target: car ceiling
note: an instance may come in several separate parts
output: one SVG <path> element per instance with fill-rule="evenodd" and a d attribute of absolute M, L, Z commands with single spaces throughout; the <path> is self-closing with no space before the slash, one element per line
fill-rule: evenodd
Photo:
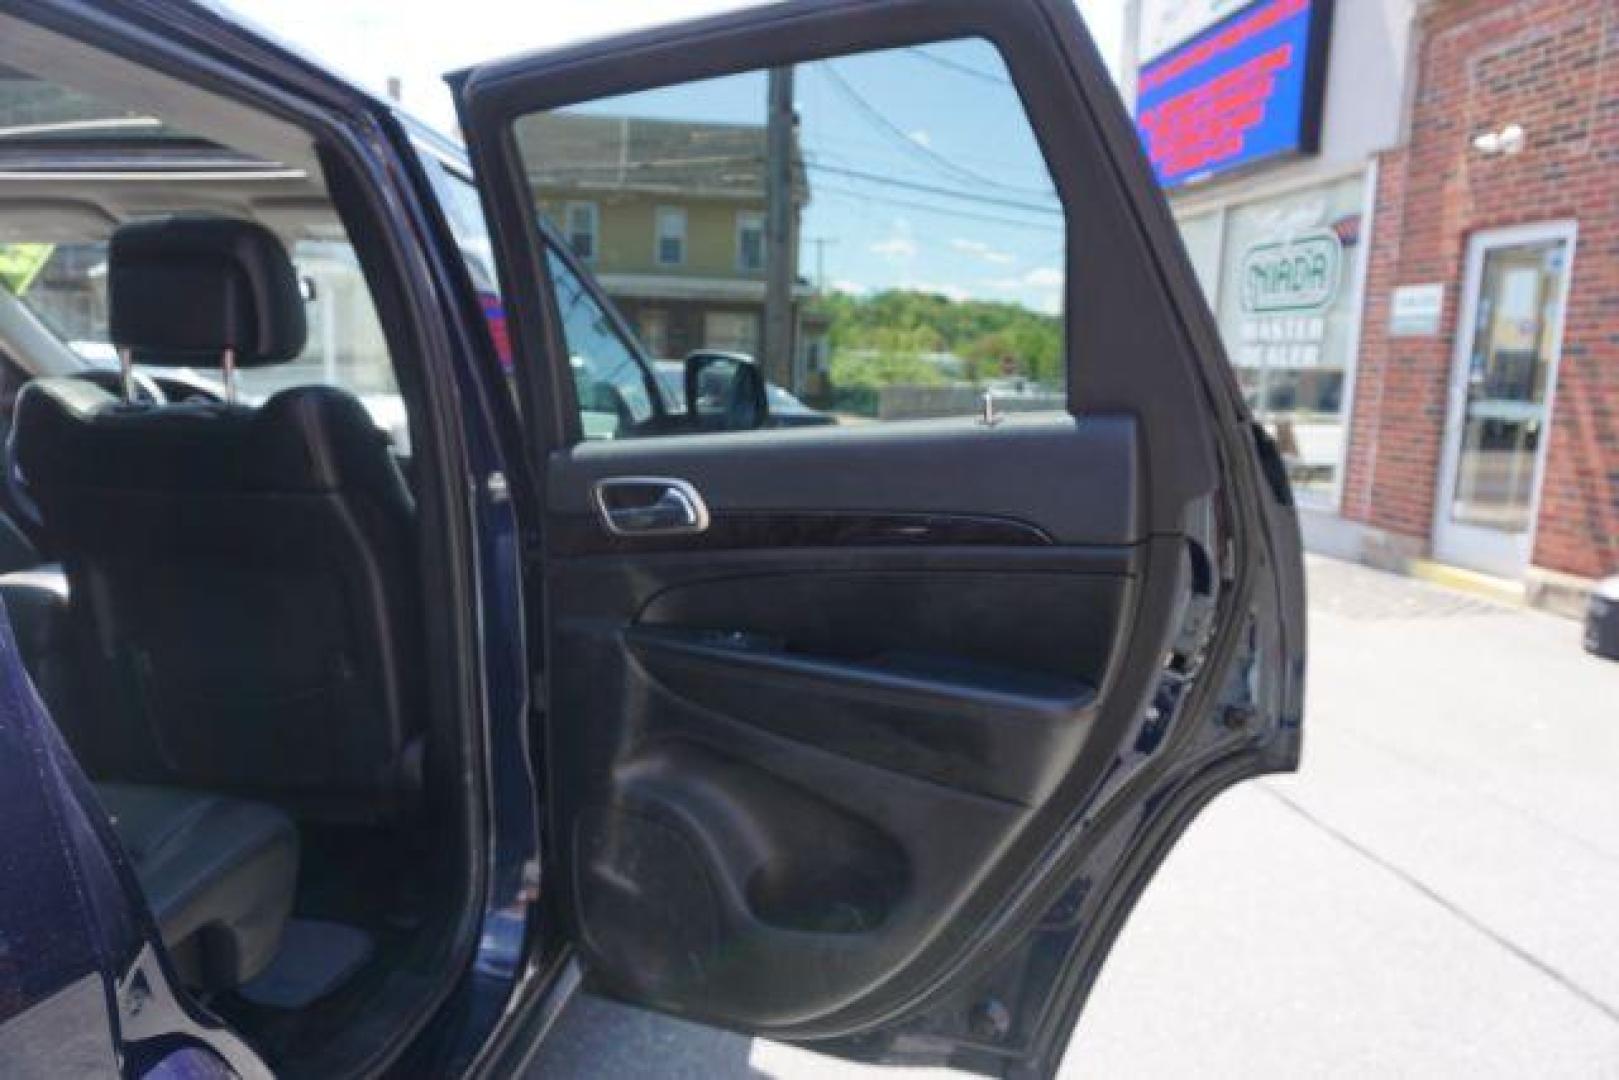
<path fill-rule="evenodd" d="M 47 150 L 30 154 L 27 168 L 8 169 L 0 161 L 0 242 L 78 242 L 104 239 L 120 221 L 183 210 L 257 219 L 288 241 L 344 235 L 326 195 L 313 142 L 306 132 L 271 116 L 9 16 L 0 14 L 0 64 L 128 110 L 160 118 L 167 126 L 264 163 L 263 168 L 205 169 L 157 169 L 148 164 L 124 170 L 51 169 Z M 196 159 L 195 145 L 186 156 Z"/>

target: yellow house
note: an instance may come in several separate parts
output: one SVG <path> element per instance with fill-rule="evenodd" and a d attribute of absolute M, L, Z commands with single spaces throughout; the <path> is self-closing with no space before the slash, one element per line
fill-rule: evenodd
<path fill-rule="evenodd" d="M 535 201 L 581 260 L 588 264 L 655 358 L 678 358 L 697 348 L 716 348 L 759 355 L 764 316 L 766 260 L 765 127 L 648 119 L 559 112 L 529 119 L 519 130 Z M 795 152 L 793 188 L 793 266 L 795 317 L 808 288 L 797 276 L 798 220 L 809 195 L 802 165 Z"/>

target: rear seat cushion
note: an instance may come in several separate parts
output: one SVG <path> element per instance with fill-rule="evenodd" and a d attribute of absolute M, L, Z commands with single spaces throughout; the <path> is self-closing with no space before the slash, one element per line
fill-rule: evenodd
<path fill-rule="evenodd" d="M 165 942 L 171 950 L 194 949 L 196 980 L 211 990 L 241 985 L 268 965 L 275 952 L 292 907 L 299 857 L 298 835 L 290 818 L 272 807 L 255 802 L 169 788 L 123 784 L 97 784 L 97 792 L 130 859 Z"/>

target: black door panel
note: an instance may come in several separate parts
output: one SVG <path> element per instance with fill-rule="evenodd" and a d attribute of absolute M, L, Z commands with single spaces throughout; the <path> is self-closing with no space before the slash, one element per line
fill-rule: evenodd
<path fill-rule="evenodd" d="M 1128 419 L 1023 418 L 993 430 L 964 423 L 902 425 L 853 433 L 838 429 L 585 445 L 552 460 L 551 522 L 571 522 L 570 551 L 549 560 L 552 702 L 559 714 L 612 718 L 553 730 L 552 753 L 571 764 L 556 793 L 575 827 L 568 842 L 580 935 L 604 984 L 623 994 L 761 1029 L 789 1030 L 855 1002 L 949 927 L 949 915 L 1072 769 L 1092 730 L 1099 694 L 1108 683 L 1136 581 L 1134 426 Z M 843 537 L 880 506 L 947 526 L 859 546 L 804 546 L 804 532 L 735 531 L 714 551 L 676 538 L 580 545 L 580 530 L 609 536 L 587 496 L 599 479 L 655 474 L 685 481 L 705 497 L 715 524 L 737 514 L 840 521 Z M 1031 523 L 1039 542 L 964 543 L 948 522 Z M 789 983 L 760 975 L 792 970 Z"/>
<path fill-rule="evenodd" d="M 1006 417 L 992 427 L 967 419 L 772 430 L 748 433 L 583 443 L 552 457 L 548 478 L 551 513 L 569 520 L 595 516 L 595 483 L 615 477 L 665 476 L 692 481 L 716 518 L 779 511 L 791 520 L 807 511 L 834 511 L 848 515 L 944 514 L 1025 524 L 1058 544 L 1122 545 L 1136 542 L 1142 536 L 1140 438 L 1136 420 L 1125 415 L 1072 416 L 1044 413 Z"/>
<path fill-rule="evenodd" d="M 1060 779 L 1088 727 L 1097 694 L 1092 684 L 1025 668 L 990 664 L 955 653 L 895 650 L 849 660 L 790 650 L 787 644 L 745 633 L 635 628 L 628 635 L 630 650 L 644 672 L 663 690 L 688 703 L 857 759 L 1027 805 L 1038 803 Z"/>
<path fill-rule="evenodd" d="M 686 1012 L 762 1030 L 788 1030 L 853 1003 L 888 976 L 938 930 L 941 901 L 949 909 L 971 890 L 983 869 L 1028 816 L 1023 809 L 844 759 L 695 711 L 679 722 L 683 737 L 653 737 L 619 760 L 609 803 L 592 803 L 577 817 L 572 861 L 579 932 L 606 988 Z"/>

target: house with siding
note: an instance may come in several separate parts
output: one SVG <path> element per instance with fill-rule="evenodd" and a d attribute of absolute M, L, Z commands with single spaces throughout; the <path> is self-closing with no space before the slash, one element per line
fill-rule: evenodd
<path fill-rule="evenodd" d="M 655 357 L 675 359 L 702 347 L 759 355 L 763 336 L 766 284 L 766 129 L 764 125 L 706 123 L 558 112 L 530 118 L 520 131 L 534 199 L 578 257 L 588 265 Z M 795 149 L 792 176 L 792 260 L 795 348 L 813 360 L 825 352 L 817 346 L 818 329 L 804 320 L 802 309 L 810 291 L 797 272 L 799 224 L 810 194 L 802 161 Z"/>

